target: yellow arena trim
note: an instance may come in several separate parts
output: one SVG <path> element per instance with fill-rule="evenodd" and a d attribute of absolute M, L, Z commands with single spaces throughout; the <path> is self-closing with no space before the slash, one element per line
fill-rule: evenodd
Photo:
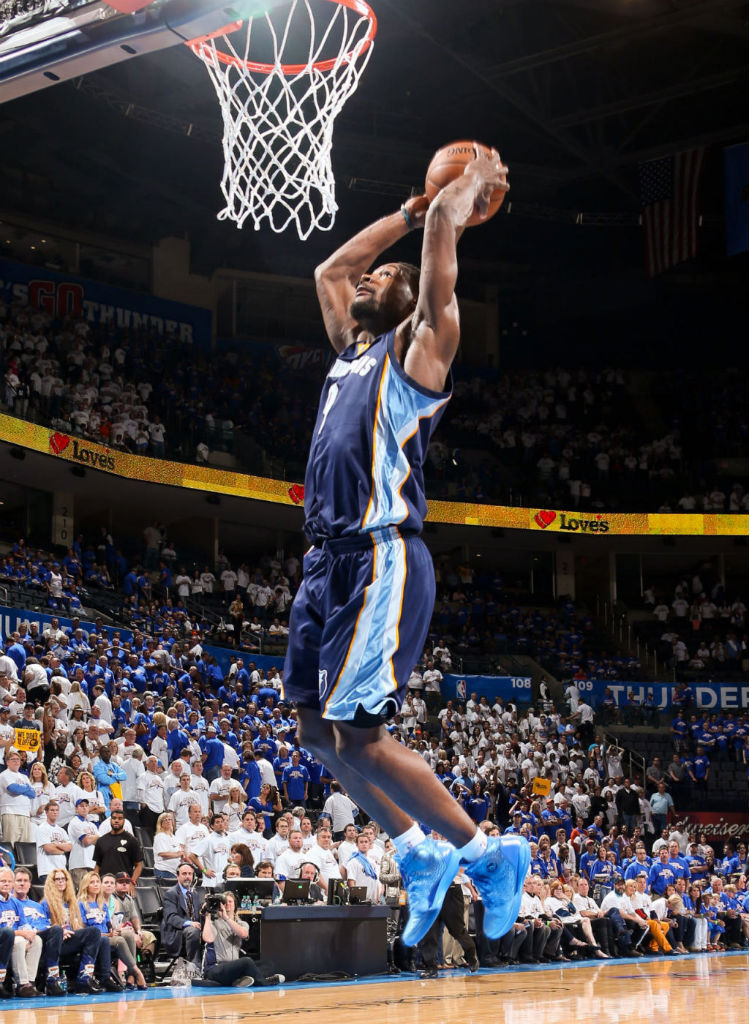
<path fill-rule="evenodd" d="M 299 505 L 299 499 L 291 496 L 290 482 L 224 470 L 135 455 L 46 427 L 0 414 L 0 441 L 126 479 L 176 486 L 286 505 Z M 736 514 L 609 513 L 557 510 L 434 500 L 429 502 L 428 522 L 524 530 L 580 536 L 587 535 L 597 537 L 642 535 L 749 536 L 749 516 Z"/>

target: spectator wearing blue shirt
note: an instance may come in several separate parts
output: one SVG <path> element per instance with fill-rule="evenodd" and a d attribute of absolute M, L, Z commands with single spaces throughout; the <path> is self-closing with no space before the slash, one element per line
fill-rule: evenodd
<path fill-rule="evenodd" d="M 662 846 L 659 852 L 658 860 L 653 863 L 648 878 L 648 886 L 651 892 L 658 896 L 664 896 L 667 885 L 673 885 L 678 877 L 673 865 L 669 863 L 670 859 L 669 851 L 667 846 Z"/>
<path fill-rule="evenodd" d="M 737 847 L 736 853 L 729 859 L 725 874 L 734 874 L 747 873 L 749 866 L 749 862 L 747 858 L 747 848 L 745 843 L 740 842 Z"/>
<path fill-rule="evenodd" d="M 605 848 L 599 847 L 596 857 L 588 862 L 586 866 L 586 870 L 589 880 L 595 884 L 600 884 L 604 887 L 611 888 L 613 884 L 613 880 L 615 872 L 614 866 L 606 857 Z"/>
<path fill-rule="evenodd" d="M 708 877 L 708 867 L 705 858 L 699 854 L 699 844 L 690 842 L 686 859 L 693 880 L 697 880 Z"/>
<path fill-rule="evenodd" d="M 291 756 L 286 746 L 279 746 L 277 756 L 272 760 L 272 764 L 278 787 L 282 789 L 283 783 L 283 775 L 286 768 L 291 766 Z"/>
<path fill-rule="evenodd" d="M 231 724 L 228 718 L 222 718 L 219 722 L 219 731 L 217 736 L 224 744 L 228 744 L 239 754 L 240 746 L 237 735 L 231 729 Z"/>
<path fill-rule="evenodd" d="M 521 834 L 521 830 L 523 825 L 522 813 L 518 810 L 513 813 L 512 819 L 512 823 L 505 829 L 504 834 Z"/>
<path fill-rule="evenodd" d="M 710 769 L 710 760 L 705 751 L 704 746 L 698 744 L 696 755 L 688 764 L 688 773 L 693 786 L 696 801 L 701 809 L 705 807 L 707 800 L 707 794 Z"/>
<path fill-rule="evenodd" d="M 490 799 L 487 794 L 483 792 L 483 783 L 478 780 L 473 783 L 472 789 L 470 793 L 464 793 L 462 802 L 465 809 L 471 819 L 478 824 L 488 819 L 491 805 Z"/>
<path fill-rule="evenodd" d="M 639 874 L 643 874 L 648 878 L 652 861 L 647 855 L 644 845 L 638 844 L 635 853 L 635 859 L 629 864 L 625 870 L 624 875 L 625 880 L 636 878 Z"/>
<path fill-rule="evenodd" d="M 170 762 L 175 760 L 180 756 L 181 752 L 185 747 L 189 747 L 189 736 L 179 727 L 179 723 L 175 719 L 170 719 L 167 724 L 167 745 Z"/>
<path fill-rule="evenodd" d="M 290 804 L 305 807 L 308 796 L 309 773 L 301 763 L 301 755 L 299 751 L 294 751 L 291 756 L 291 765 L 284 769 L 282 777 L 284 797 Z"/>
<path fill-rule="evenodd" d="M 248 800 L 248 807 L 254 809 L 259 818 L 261 815 L 264 823 L 263 833 L 266 838 L 270 838 L 272 831 L 272 818 L 274 813 L 278 813 L 282 811 L 282 806 L 279 795 L 277 790 L 275 790 L 275 798 L 270 786 L 266 783 L 262 783 L 259 795 Z"/>
<path fill-rule="evenodd" d="M 677 841 L 673 840 L 668 843 L 669 859 L 669 863 L 672 867 L 677 878 L 683 878 L 686 884 L 692 879 L 688 862 L 685 858 L 681 856 L 679 845 Z"/>
<path fill-rule="evenodd" d="M 311 807 L 316 808 L 322 807 L 323 799 L 323 792 L 322 775 L 324 768 L 323 764 L 310 755 L 306 761 L 303 755 L 302 760 L 309 774 L 310 779 L 308 788 L 309 798 L 308 802 Z"/>
<path fill-rule="evenodd" d="M 127 778 L 127 773 L 118 765 L 111 762 L 111 752 L 108 746 L 102 745 L 99 749 L 99 758 L 93 763 L 92 772 L 98 787 L 102 794 L 107 811 L 107 816 L 109 816 L 110 801 L 112 797 L 111 786 L 116 783 L 123 783 Z"/>
<path fill-rule="evenodd" d="M 585 840 L 584 847 L 584 852 L 581 854 L 579 864 L 579 874 L 588 876 L 588 865 L 597 859 L 597 847 L 596 840 L 591 837 Z"/>
<path fill-rule="evenodd" d="M 555 806 L 554 797 L 547 797 L 545 809 L 541 813 L 542 824 L 540 826 L 539 832 L 551 838 L 556 836 L 556 830 L 562 826 L 560 817 Z"/>
<path fill-rule="evenodd" d="M 687 749 L 689 732 L 688 724 L 685 715 L 684 710 L 680 709 L 676 717 L 672 720 L 671 727 L 674 749 L 679 753 Z"/>
<path fill-rule="evenodd" d="M 242 787 L 245 791 L 250 799 L 259 795 L 262 783 L 262 775 L 260 769 L 256 763 L 254 751 L 250 750 L 249 748 L 244 752 L 240 763 L 239 780 Z"/>
<path fill-rule="evenodd" d="M 11 635 L 11 642 L 5 647 L 5 655 L 10 658 L 15 663 L 19 680 L 22 678 L 27 658 L 26 650 L 21 640 L 20 632 L 14 631 Z"/>
<path fill-rule="evenodd" d="M 217 737 L 216 725 L 208 724 L 205 730 L 205 738 L 201 738 L 199 742 L 203 755 L 204 776 L 209 783 L 219 777 L 225 754 L 223 743 Z"/>
<path fill-rule="evenodd" d="M 689 687 L 686 682 L 682 682 L 673 696 L 673 704 L 680 709 L 687 710 L 693 704 L 694 696 L 692 691 Z"/>

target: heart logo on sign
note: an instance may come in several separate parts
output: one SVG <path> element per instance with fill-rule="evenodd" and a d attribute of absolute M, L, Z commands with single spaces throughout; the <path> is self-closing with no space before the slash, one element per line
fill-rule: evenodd
<path fill-rule="evenodd" d="M 556 518 L 556 512 L 551 510 L 541 510 L 534 517 L 536 524 L 543 529 L 546 529 Z"/>
<path fill-rule="evenodd" d="M 293 484 L 288 490 L 289 496 L 294 503 L 298 505 L 303 503 L 304 501 L 305 490 L 303 485 L 297 484 Z"/>
<path fill-rule="evenodd" d="M 66 435 L 58 433 L 54 433 L 49 440 L 50 446 L 54 454 L 59 455 L 67 448 L 70 442 L 70 437 Z"/>

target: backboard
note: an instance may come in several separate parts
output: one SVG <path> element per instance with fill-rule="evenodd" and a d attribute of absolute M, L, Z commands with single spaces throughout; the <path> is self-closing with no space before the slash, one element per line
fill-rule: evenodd
<path fill-rule="evenodd" d="M 231 3 L 226 0 L 65 0 L 0 0 L 0 102 L 4 102 L 137 56 L 176 45 L 198 36 L 205 35 L 242 16 L 243 0 Z M 274 0 L 265 0 L 264 7 L 274 7 Z"/>

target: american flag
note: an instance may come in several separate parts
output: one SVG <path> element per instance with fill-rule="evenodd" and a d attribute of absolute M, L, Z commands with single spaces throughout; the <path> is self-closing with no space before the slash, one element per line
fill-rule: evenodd
<path fill-rule="evenodd" d="M 638 165 L 641 203 L 643 209 L 642 220 L 645 232 L 647 275 L 653 277 L 681 262 L 696 257 L 697 248 L 698 199 L 705 154 L 704 146 Z"/>

